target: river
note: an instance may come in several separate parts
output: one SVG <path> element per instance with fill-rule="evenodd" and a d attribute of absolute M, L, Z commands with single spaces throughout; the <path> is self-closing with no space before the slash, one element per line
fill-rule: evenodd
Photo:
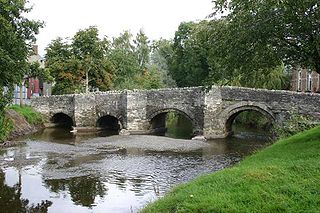
<path fill-rule="evenodd" d="M 64 129 L 46 129 L 40 133 L 20 139 L 26 143 L 20 146 L 0 150 L 0 209 L 5 212 L 46 211 L 55 213 L 69 212 L 136 212 L 148 203 L 162 196 L 175 185 L 189 181 L 200 175 L 214 172 L 235 164 L 245 156 L 265 146 L 269 143 L 263 135 L 243 133 L 227 139 L 217 140 L 210 140 L 205 143 L 188 140 L 176 140 L 165 137 L 149 136 L 121 136 L 101 137 L 95 134 L 75 135 Z M 150 145 L 155 144 L 158 148 L 143 148 L 144 143 Z M 184 149 L 189 142 L 191 149 Z"/>

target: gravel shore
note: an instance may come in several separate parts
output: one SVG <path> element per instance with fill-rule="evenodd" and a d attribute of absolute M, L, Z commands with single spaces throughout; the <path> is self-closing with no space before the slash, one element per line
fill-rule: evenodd
<path fill-rule="evenodd" d="M 209 146 L 209 144 L 201 141 L 193 140 L 174 139 L 165 137 L 154 136 L 146 135 L 132 135 L 122 136 L 116 135 L 118 136 L 104 137 L 96 138 L 85 141 L 82 145 L 86 146 L 90 144 L 90 146 L 94 146 L 97 148 L 101 148 L 105 146 L 129 149 L 132 148 L 144 150 L 149 151 L 163 152 L 167 151 L 174 152 L 189 152 L 196 151 Z"/>

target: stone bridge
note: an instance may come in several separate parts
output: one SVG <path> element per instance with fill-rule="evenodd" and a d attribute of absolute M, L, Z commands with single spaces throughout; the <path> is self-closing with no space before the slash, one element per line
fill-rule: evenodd
<path fill-rule="evenodd" d="M 78 129 L 88 129 L 97 127 L 102 123 L 101 118 L 108 118 L 117 125 L 122 129 L 126 129 L 132 133 L 144 133 L 153 128 L 153 123 L 157 120 L 163 123 L 163 116 L 159 120 L 159 115 L 164 115 L 170 111 L 176 111 L 184 115 L 191 121 L 195 134 L 202 134 L 207 138 L 225 138 L 231 131 L 232 122 L 239 113 L 250 110 L 257 111 L 269 118 L 272 122 L 280 124 L 289 118 L 294 113 L 305 115 L 316 121 L 320 121 L 320 94 L 308 93 L 302 93 L 287 91 L 280 91 L 233 87 L 213 87 L 209 90 L 205 90 L 201 87 L 194 87 L 192 88 L 182 88 L 151 90 L 113 91 L 102 93 L 79 94 L 32 98 L 31 102 L 34 108 L 55 122 L 59 120 L 59 116 L 67 116 L 71 125 Z"/>

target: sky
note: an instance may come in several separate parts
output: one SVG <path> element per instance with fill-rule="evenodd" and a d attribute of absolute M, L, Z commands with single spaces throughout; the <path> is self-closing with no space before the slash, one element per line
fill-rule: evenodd
<path fill-rule="evenodd" d="M 141 28 L 151 40 L 162 38 L 172 38 L 180 23 L 184 21 L 196 21 L 204 19 L 212 12 L 213 5 L 210 0 L 29 0 L 29 5 L 33 6 L 32 11 L 26 17 L 37 20 L 41 20 L 45 22 L 45 26 L 37 37 L 37 43 L 39 47 L 39 52 L 42 57 L 45 53 L 44 50 L 49 43 L 54 39 L 58 37 L 67 38 L 72 38 L 75 33 L 81 29 L 84 29 L 90 26 L 97 26 L 101 36 L 105 35 L 111 38 L 117 36 L 125 30 L 130 30 L 131 33 L 136 34 Z"/>

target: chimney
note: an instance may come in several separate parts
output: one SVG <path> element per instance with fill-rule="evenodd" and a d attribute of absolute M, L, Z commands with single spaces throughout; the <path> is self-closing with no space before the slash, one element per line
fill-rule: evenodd
<path fill-rule="evenodd" d="M 32 45 L 32 54 L 34 55 L 38 55 L 38 45 Z"/>

